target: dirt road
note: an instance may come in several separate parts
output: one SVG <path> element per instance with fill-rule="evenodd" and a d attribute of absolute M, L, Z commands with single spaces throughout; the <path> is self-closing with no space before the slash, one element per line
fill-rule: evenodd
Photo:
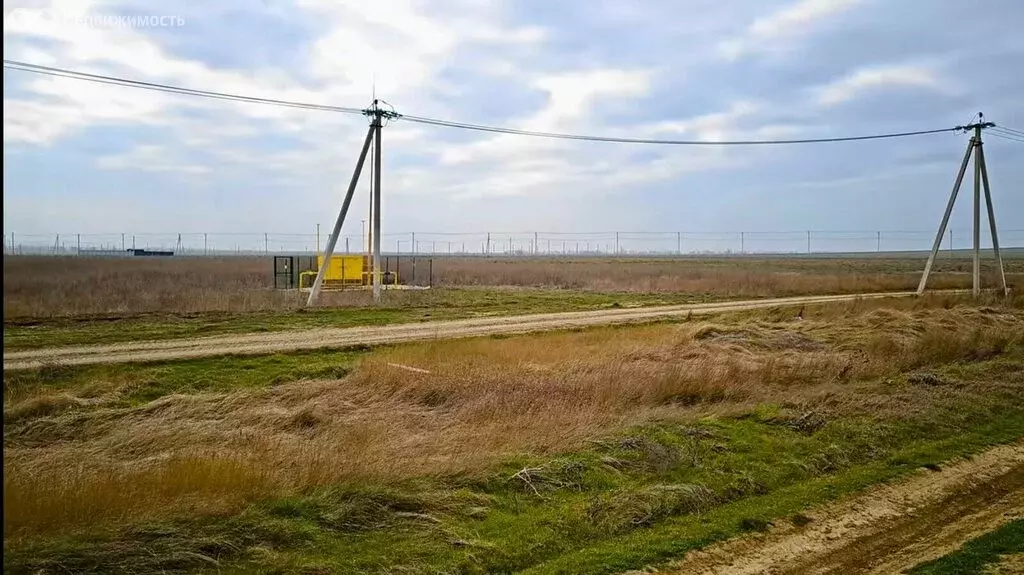
<path fill-rule="evenodd" d="M 233 354 L 262 354 L 306 349 L 335 348 L 436 339 L 449 339 L 500 334 L 513 334 L 591 326 L 653 321 L 673 317 L 811 304 L 913 296 L 914 292 L 892 292 L 886 293 L 828 296 L 812 296 L 639 308 L 539 314 L 350 328 L 330 328 L 306 331 L 287 331 L 146 342 L 128 342 L 119 344 L 49 348 L 4 353 L 4 371 L 33 368 L 49 362 L 67 365 L 132 362 L 189 358 Z"/>
<path fill-rule="evenodd" d="M 776 526 L 768 534 L 735 539 L 702 551 L 690 553 L 679 562 L 658 573 L 683 575 L 804 574 L 895 574 L 950 553 L 964 543 L 1024 515 L 1024 442 L 995 448 L 971 459 L 958 462 L 936 471 L 922 470 L 908 480 L 875 488 L 866 493 L 807 514 L 811 521 L 802 528 L 788 523 Z"/>

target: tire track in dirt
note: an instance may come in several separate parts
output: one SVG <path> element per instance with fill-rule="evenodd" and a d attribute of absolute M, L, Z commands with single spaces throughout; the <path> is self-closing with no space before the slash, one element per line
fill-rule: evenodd
<path fill-rule="evenodd" d="M 966 542 L 1024 515 L 1024 441 L 992 449 L 973 458 L 954 463 L 938 471 L 921 471 L 907 480 L 874 488 L 865 493 L 806 514 L 812 522 L 800 528 L 787 522 L 764 534 L 733 539 L 700 551 L 691 552 L 680 561 L 657 573 L 682 575 L 825 574 L 853 574 L 892 575 L 950 553 Z"/>
<path fill-rule="evenodd" d="M 309 349 L 349 347 L 437 339 L 449 339 L 504 334 L 515 334 L 593 326 L 655 321 L 673 317 L 824 303 L 914 296 L 914 291 L 864 294 L 794 297 L 697 304 L 508 316 L 391 325 L 247 334 L 113 344 L 46 348 L 4 353 L 4 371 L 35 368 L 47 363 L 74 365 L 135 362 L 192 358 L 232 354 L 253 355 Z"/>

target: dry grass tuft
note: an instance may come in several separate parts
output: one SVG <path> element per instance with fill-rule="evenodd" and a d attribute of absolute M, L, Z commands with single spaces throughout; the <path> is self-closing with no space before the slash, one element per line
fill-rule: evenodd
<path fill-rule="evenodd" d="M 711 508 L 720 500 L 712 490 L 700 485 L 676 484 L 657 484 L 633 490 L 617 492 L 592 499 L 587 509 L 587 516 L 594 525 L 608 532 L 618 533 L 649 525 L 661 519 L 681 514 L 700 512 Z"/>

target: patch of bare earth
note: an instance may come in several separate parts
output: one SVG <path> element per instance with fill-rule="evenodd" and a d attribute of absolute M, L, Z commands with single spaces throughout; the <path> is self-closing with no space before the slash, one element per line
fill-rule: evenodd
<path fill-rule="evenodd" d="M 696 575 L 789 574 L 893 574 L 948 554 L 966 542 L 1024 515 L 1024 446 L 1024 442 L 992 449 L 980 455 L 934 471 L 922 470 L 908 480 L 872 489 L 866 493 L 807 514 L 802 527 L 786 521 L 764 534 L 734 539 L 704 550 L 693 552 L 659 573 Z M 1006 559 L 1019 567 L 1022 563 L 1020 557 Z"/>

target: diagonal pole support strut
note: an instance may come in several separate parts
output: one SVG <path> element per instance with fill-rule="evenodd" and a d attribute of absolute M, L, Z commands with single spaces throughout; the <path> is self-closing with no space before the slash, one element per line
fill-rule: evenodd
<path fill-rule="evenodd" d="M 346 216 L 372 140 L 377 126 L 371 125 L 368 131 L 348 189 L 342 206 L 327 245 L 323 258 L 323 265 L 319 266 L 318 272 L 307 301 L 307 306 L 314 305 L 318 299 L 326 272 L 330 262 Z"/>
<path fill-rule="evenodd" d="M 928 259 L 917 290 L 917 295 L 922 295 L 942 241 L 953 208 L 970 160 L 971 154 L 974 148 L 974 141 L 973 137 L 969 143 L 957 176 L 942 220 L 937 233 L 930 255 Z"/>

